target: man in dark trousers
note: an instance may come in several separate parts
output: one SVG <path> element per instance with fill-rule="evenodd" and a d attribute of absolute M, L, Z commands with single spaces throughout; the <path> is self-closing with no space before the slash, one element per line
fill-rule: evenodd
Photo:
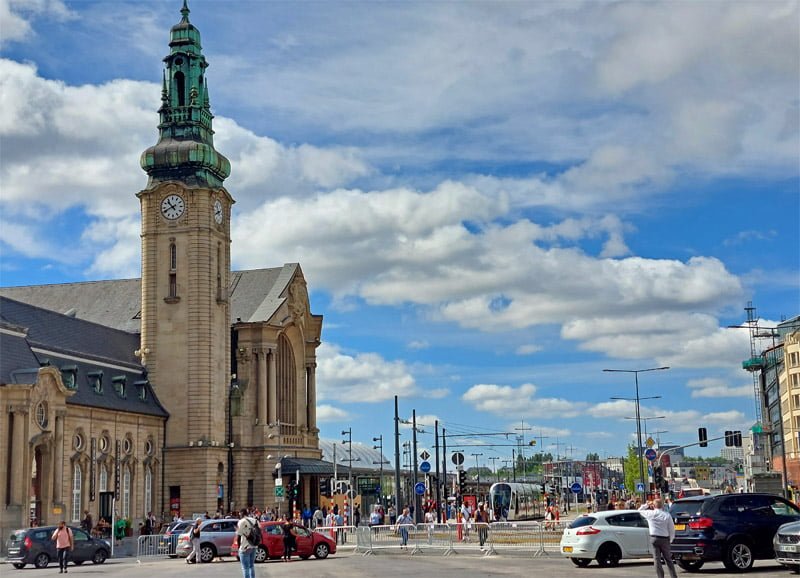
<path fill-rule="evenodd" d="M 654 563 L 657 577 L 664 578 L 664 573 L 661 561 L 662 556 L 667 566 L 672 578 L 677 578 L 671 554 L 671 543 L 674 539 L 675 535 L 674 523 L 670 514 L 662 509 L 662 500 L 657 498 L 642 505 L 639 509 L 640 514 L 647 520 L 653 552 Z"/>

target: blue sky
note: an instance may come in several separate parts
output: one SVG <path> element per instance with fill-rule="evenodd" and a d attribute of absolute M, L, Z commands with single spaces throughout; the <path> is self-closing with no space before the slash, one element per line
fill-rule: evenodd
<path fill-rule="evenodd" d="M 389 454 L 395 394 L 405 418 L 415 409 L 422 423 L 438 418 L 450 433 L 497 431 L 541 435 L 546 450 L 581 458 L 589 451 L 620 456 L 635 430 L 633 403 L 609 398 L 634 396 L 633 375 L 603 373 L 602 368 L 672 367 L 640 378 L 642 401 L 642 414 L 665 442 L 692 443 L 699 425 L 711 434 L 749 427 L 755 418 L 751 376 L 740 369 L 749 352 L 748 332 L 727 327 L 743 322 L 746 303 L 752 300 L 765 327 L 800 313 L 800 180 L 800 20 L 797 2 L 608 3 L 482 2 L 281 2 L 192 0 L 190 19 L 201 31 L 218 148 L 234 166 L 226 186 L 235 199 L 232 251 L 235 269 L 269 267 L 300 261 L 311 291 L 312 312 L 326 316 L 318 368 L 321 435 L 335 439 L 351 425 L 355 442 L 383 434 Z M 139 207 L 135 195 L 147 182 L 137 157 L 156 140 L 162 57 L 167 54 L 169 28 L 179 20 L 180 1 L 122 1 L 0 0 L 0 284 L 23 285 L 139 276 Z M 481 459 L 510 457 L 510 447 L 484 447 Z"/>

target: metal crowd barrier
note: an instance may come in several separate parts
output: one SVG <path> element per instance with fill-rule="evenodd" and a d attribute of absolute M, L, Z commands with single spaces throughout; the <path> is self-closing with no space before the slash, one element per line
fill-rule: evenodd
<path fill-rule="evenodd" d="M 139 536 L 137 542 L 137 560 L 141 561 L 142 559 L 164 557 L 168 556 L 170 552 L 169 545 L 169 540 L 166 540 L 164 535 L 160 534 L 147 535 Z M 177 539 L 177 535 L 174 537 Z M 172 551 L 174 552 L 174 547 Z"/>
<path fill-rule="evenodd" d="M 401 552 L 407 550 L 411 555 L 432 552 L 447 555 L 462 553 L 479 553 L 486 556 L 507 553 L 524 553 L 534 557 L 545 556 L 560 552 L 560 542 L 563 531 L 569 522 L 498 522 L 489 524 L 479 523 L 423 523 L 415 525 L 361 527 L 356 530 L 356 550 L 366 556 L 381 552 Z"/>
<path fill-rule="evenodd" d="M 358 551 L 357 532 L 358 528 L 354 526 L 317 526 L 311 531 L 325 535 L 335 541 L 337 545 L 337 551 L 340 550 L 352 548 Z"/>

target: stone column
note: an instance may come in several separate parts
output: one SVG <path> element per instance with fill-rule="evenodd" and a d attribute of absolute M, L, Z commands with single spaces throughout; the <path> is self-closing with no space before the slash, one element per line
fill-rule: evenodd
<path fill-rule="evenodd" d="M 255 380 L 256 384 L 257 412 L 258 423 L 261 427 L 267 424 L 268 413 L 266 367 L 266 350 L 260 349 L 254 357 L 254 361 L 257 371 L 256 370 L 257 379 Z"/>
<path fill-rule="evenodd" d="M 10 463 L 13 464 L 10 491 L 10 503 L 13 504 L 23 505 L 27 502 L 24 498 L 25 490 L 30 482 L 31 470 L 26 471 L 25 464 L 29 462 L 29 456 L 25 455 L 29 448 L 26 437 L 25 428 L 25 423 L 28 417 L 27 409 L 15 408 L 11 416 L 13 416 L 13 432 L 12 439 L 8 439 L 8 447 L 11 457 Z"/>
<path fill-rule="evenodd" d="M 316 394 L 315 375 L 316 363 L 311 362 L 306 365 L 306 376 L 307 398 L 307 426 L 310 432 L 316 429 Z"/>
<path fill-rule="evenodd" d="M 64 445 L 64 422 L 66 415 L 66 410 L 57 410 L 55 421 L 55 432 L 53 458 L 53 469 L 54 467 L 52 501 L 54 503 L 63 503 Z"/>
<path fill-rule="evenodd" d="M 275 349 L 266 349 L 267 371 L 268 379 L 265 380 L 269 401 L 269 419 L 270 423 L 275 423 L 277 420 L 277 394 L 275 353 Z"/>

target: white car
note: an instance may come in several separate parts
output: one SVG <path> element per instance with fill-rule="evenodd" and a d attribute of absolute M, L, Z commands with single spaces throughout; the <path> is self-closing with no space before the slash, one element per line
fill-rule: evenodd
<path fill-rule="evenodd" d="M 565 529 L 560 542 L 560 550 L 563 556 L 568 557 L 576 566 L 587 567 L 594 558 L 601 567 L 616 567 L 621 559 L 630 559 L 652 557 L 650 546 L 648 522 L 635 510 L 610 510 L 583 515 L 577 518 Z"/>

